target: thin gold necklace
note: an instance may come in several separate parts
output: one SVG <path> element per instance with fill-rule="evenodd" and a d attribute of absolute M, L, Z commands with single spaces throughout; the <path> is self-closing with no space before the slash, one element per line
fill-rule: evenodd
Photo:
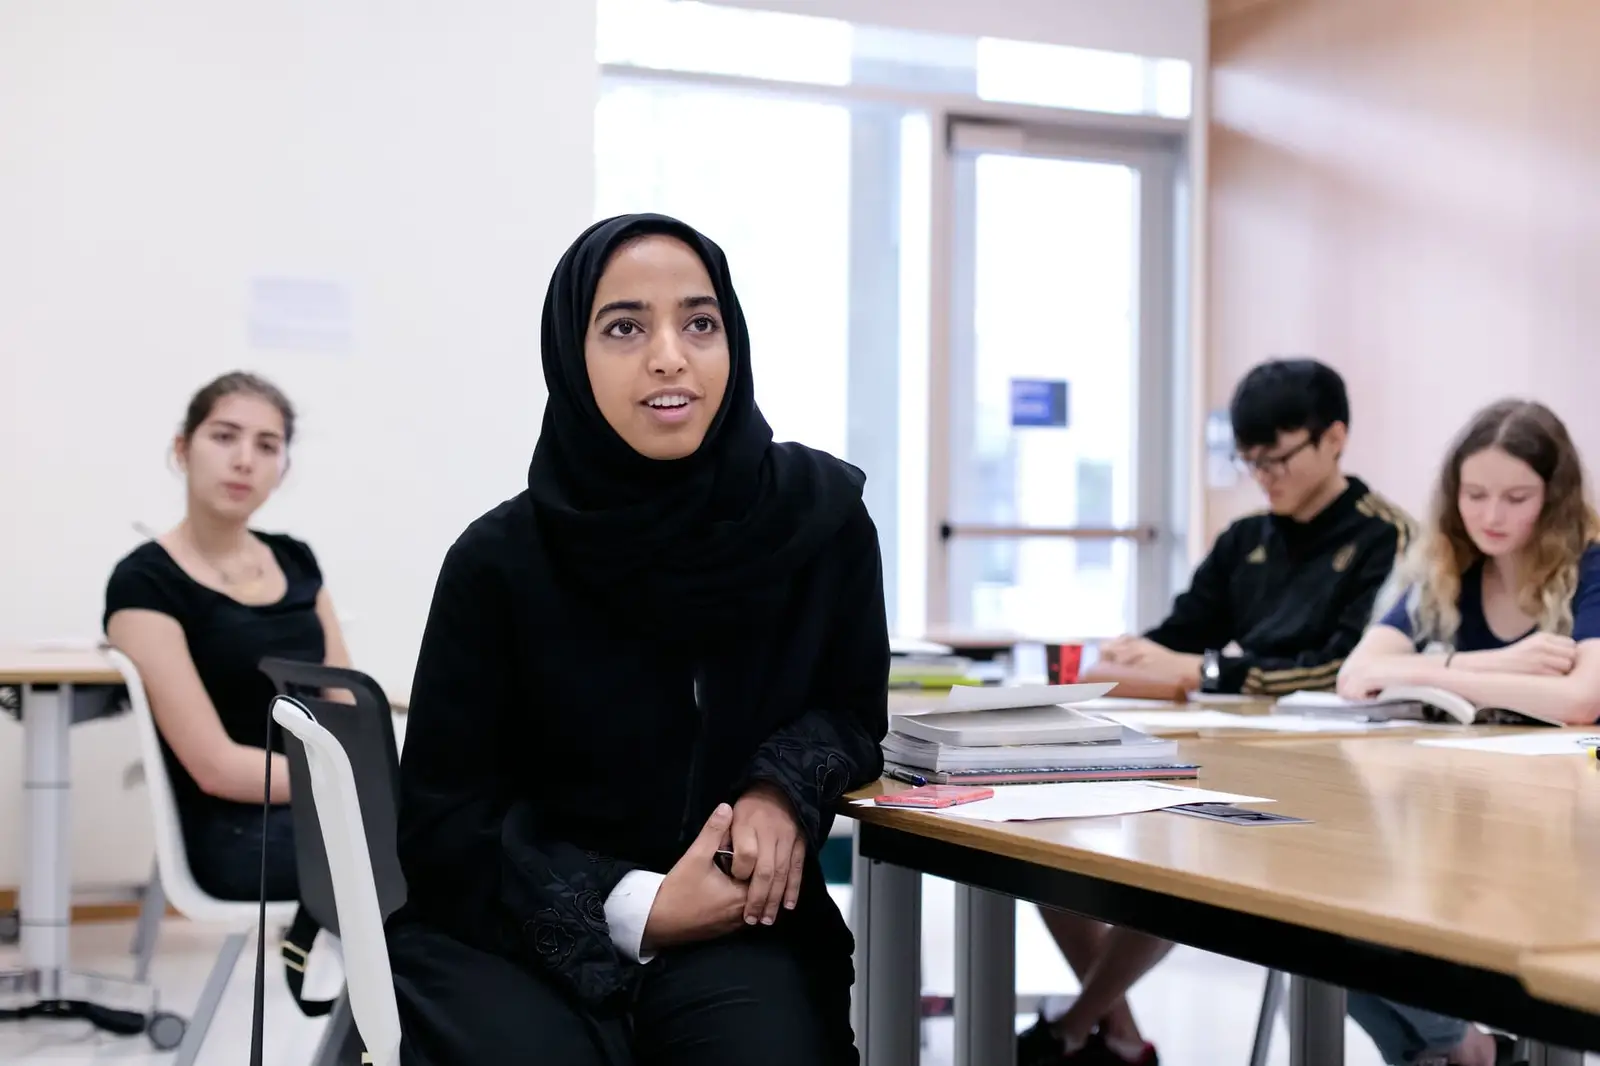
<path fill-rule="evenodd" d="M 253 572 L 237 577 L 230 573 L 222 566 L 207 555 L 194 541 L 191 534 L 191 543 L 197 555 L 210 567 L 216 572 L 225 586 L 234 587 L 252 584 L 262 579 L 265 573 L 264 566 L 259 562 L 252 563 Z"/>

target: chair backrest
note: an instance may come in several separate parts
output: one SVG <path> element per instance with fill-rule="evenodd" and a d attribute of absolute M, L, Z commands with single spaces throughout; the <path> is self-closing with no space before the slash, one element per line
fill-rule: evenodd
<path fill-rule="evenodd" d="M 400 1026 L 378 894 L 367 845 L 368 837 L 351 761 L 338 739 L 317 721 L 304 704 L 281 695 L 272 702 L 273 719 L 298 741 L 307 766 L 309 790 L 313 797 L 339 918 L 349 1004 L 358 1031 L 374 1066 L 391 1066 L 399 1060 Z"/>
<path fill-rule="evenodd" d="M 233 921 L 254 924 L 257 910 L 255 903 L 233 903 L 218 900 L 203 891 L 195 881 L 188 861 L 175 797 L 158 732 L 138 670 L 130 659 L 118 650 L 111 648 L 105 652 L 121 674 L 138 733 L 146 787 L 151 802 L 157 864 L 162 889 L 171 905 L 185 916 L 197 921 Z"/>
<path fill-rule="evenodd" d="M 396 840 L 399 785 L 398 753 L 390 704 L 375 680 L 355 670 L 267 657 L 259 668 L 271 678 L 279 694 L 296 700 L 336 739 L 351 764 L 366 834 L 366 847 L 384 918 L 405 902 L 406 888 L 398 857 Z M 285 737 L 284 751 L 289 765 L 300 903 L 321 928 L 340 936 L 339 912 L 331 882 L 330 866 L 319 827 L 318 804 L 310 779 L 305 753 L 293 737 Z M 354 704 L 325 699 L 322 694 L 329 690 L 347 690 L 354 696 Z"/>

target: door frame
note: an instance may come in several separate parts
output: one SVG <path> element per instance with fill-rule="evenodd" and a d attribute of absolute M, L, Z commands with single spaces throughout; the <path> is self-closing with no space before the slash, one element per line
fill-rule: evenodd
<path fill-rule="evenodd" d="M 1135 545 L 1130 609 L 1137 630 L 1164 616 L 1176 583 L 1187 568 L 1187 539 L 1179 533 L 1187 515 L 1188 350 L 1186 249 L 1188 194 L 1184 129 L 1109 127 L 1103 123 L 1012 120 L 948 110 L 938 116 L 932 140 L 930 264 L 927 612 L 930 631 L 948 631 L 951 613 L 949 545 L 954 536 L 1033 536 L 1125 540 Z M 1125 165 L 1139 173 L 1138 284 L 1134 521 L 1127 529 L 984 527 L 952 522 L 952 457 L 959 441 L 971 435 L 971 410 L 957 410 L 952 397 L 972 394 L 955 377 L 972 371 L 971 326 L 974 258 L 972 220 L 976 157 L 981 154 L 1005 154 Z"/>

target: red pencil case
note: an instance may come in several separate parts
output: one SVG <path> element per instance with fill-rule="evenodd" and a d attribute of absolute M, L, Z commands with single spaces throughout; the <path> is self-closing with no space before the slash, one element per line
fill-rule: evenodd
<path fill-rule="evenodd" d="M 981 786 L 924 785 L 890 794 L 881 795 L 875 798 L 876 805 L 922 808 L 945 808 L 966 803 L 992 798 L 994 794 L 993 788 Z"/>

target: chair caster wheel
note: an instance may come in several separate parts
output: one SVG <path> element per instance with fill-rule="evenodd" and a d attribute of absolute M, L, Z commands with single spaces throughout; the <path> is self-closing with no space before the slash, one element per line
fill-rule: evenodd
<path fill-rule="evenodd" d="M 178 1015 L 166 1012 L 158 1012 L 151 1015 L 147 1028 L 147 1035 L 152 1045 L 157 1049 L 163 1051 L 170 1051 L 175 1049 L 181 1044 L 187 1029 L 187 1021 Z"/>

